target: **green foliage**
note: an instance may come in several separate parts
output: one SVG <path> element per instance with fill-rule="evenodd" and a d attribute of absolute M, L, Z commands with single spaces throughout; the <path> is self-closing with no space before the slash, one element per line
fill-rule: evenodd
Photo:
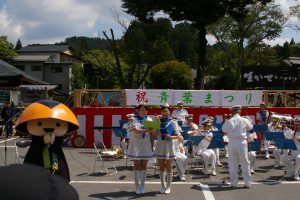
<path fill-rule="evenodd" d="M 198 31 L 199 38 L 197 46 L 198 55 L 197 72 L 195 84 L 195 89 L 204 88 L 204 78 L 206 66 L 206 48 L 207 44 L 206 35 L 206 26 L 211 25 L 227 14 L 237 20 L 243 20 L 249 11 L 248 7 L 252 4 L 258 2 L 266 3 L 271 1 L 269 0 L 230 0 L 219 1 L 213 0 L 191 0 L 187 1 L 179 0 L 140 0 L 122 0 L 122 6 L 128 14 L 132 15 L 143 21 L 152 21 L 154 14 L 161 11 L 169 15 L 170 18 L 174 21 L 189 21 Z"/>
<path fill-rule="evenodd" d="M 22 44 L 19 38 L 16 43 L 15 50 L 18 50 L 22 48 Z"/>
<path fill-rule="evenodd" d="M 193 79 L 190 66 L 183 62 L 173 61 L 166 61 L 155 66 L 151 69 L 150 76 L 149 78 L 151 83 L 151 88 L 162 89 L 191 89 L 193 83 Z"/>
<path fill-rule="evenodd" d="M 300 43 L 297 43 L 293 45 L 290 45 L 290 56 L 293 57 L 300 57 Z"/>
<path fill-rule="evenodd" d="M 86 77 L 85 79 L 82 65 L 75 63 L 72 66 L 72 76 L 71 80 L 72 84 L 72 89 L 79 89 L 83 88 L 85 83 L 86 83 Z"/>
<path fill-rule="evenodd" d="M 187 22 L 183 22 L 183 23 L 176 24 L 171 33 L 171 35 L 169 41 L 174 53 L 177 60 L 185 62 L 193 67 L 195 67 L 197 64 L 198 55 L 196 51 L 196 44 L 198 40 L 198 36 L 197 31 L 191 24 Z"/>
<path fill-rule="evenodd" d="M 208 27 L 208 32 L 215 36 L 220 44 L 227 44 L 234 43 L 237 47 L 237 58 L 236 71 L 237 69 L 236 89 L 240 89 L 240 71 L 243 66 L 250 64 L 261 64 L 264 62 L 268 62 L 272 59 L 278 60 L 276 55 L 276 51 L 270 52 L 270 48 L 263 44 L 263 40 L 271 40 L 279 36 L 283 29 L 283 27 L 287 20 L 287 18 L 282 12 L 279 6 L 272 3 L 265 5 L 258 2 L 247 7 L 248 11 L 242 18 L 238 18 L 227 15 L 219 20 L 218 22 Z M 226 47 L 222 49 L 226 52 Z M 282 56 L 286 58 L 286 55 Z M 264 53 L 268 52 L 268 54 Z"/>
<path fill-rule="evenodd" d="M 119 80 L 117 76 L 115 65 L 115 61 L 113 56 L 111 52 L 107 50 L 92 50 L 83 55 L 82 59 L 86 62 L 92 63 L 95 66 L 98 73 L 91 77 L 90 76 L 87 80 L 87 84 L 88 82 L 90 88 L 98 88 L 107 89 L 118 88 L 119 86 Z"/>
<path fill-rule="evenodd" d="M 55 101 L 62 102 L 60 103 L 65 103 L 67 99 L 67 97 L 63 96 L 54 96 L 51 98 Z"/>
<path fill-rule="evenodd" d="M 75 36 L 67 38 L 63 42 L 57 43 L 60 44 L 69 44 L 71 47 L 75 56 L 79 58 L 83 55 L 82 52 L 86 52 L 90 50 L 97 49 L 107 49 L 108 45 L 108 42 L 104 39 L 97 37 L 91 37 L 93 38 L 82 36 Z"/>
<path fill-rule="evenodd" d="M 14 45 L 7 40 L 7 36 L 0 36 L 0 59 L 5 60 L 6 60 L 6 61 L 11 59 L 12 57 L 16 56 L 16 51 L 15 53 Z"/>

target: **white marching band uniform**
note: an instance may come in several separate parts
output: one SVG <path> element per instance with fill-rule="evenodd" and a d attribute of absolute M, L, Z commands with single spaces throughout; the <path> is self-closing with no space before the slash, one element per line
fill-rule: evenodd
<path fill-rule="evenodd" d="M 295 160 L 294 178 L 296 180 L 300 180 L 299 176 L 300 170 L 300 131 L 296 131 L 294 135 L 294 139 L 297 149 L 298 150 L 292 150 L 292 159 L 290 160 Z"/>
<path fill-rule="evenodd" d="M 123 126 L 127 130 L 128 136 L 130 140 L 127 153 L 127 157 L 132 161 L 137 160 L 149 160 L 153 158 L 153 155 L 151 146 L 150 137 L 149 133 L 145 132 L 146 133 L 137 133 L 132 129 L 137 128 L 142 130 L 143 126 L 139 120 L 143 121 L 144 120 L 149 120 L 151 121 L 152 119 L 146 116 L 145 117 L 144 119 L 139 119 L 138 116 L 130 115 L 128 115 L 129 121 L 128 119 L 128 123 Z M 135 184 L 136 188 L 136 192 L 137 194 L 144 193 L 145 182 L 146 178 L 146 171 L 144 170 L 134 170 Z"/>
<path fill-rule="evenodd" d="M 228 161 L 229 167 L 229 172 L 231 184 L 232 187 L 237 187 L 238 181 L 238 167 L 240 163 L 242 167 L 242 174 L 246 187 L 251 187 L 251 181 L 250 164 L 248 155 L 247 132 L 251 131 L 253 127 L 251 123 L 248 119 L 242 117 L 238 114 L 235 114 L 232 118 L 225 122 L 221 130 L 226 133 L 229 139 L 228 147 L 229 155 Z M 236 108 L 240 108 L 240 106 Z M 231 108 L 234 109 L 235 107 Z"/>
<path fill-rule="evenodd" d="M 178 110 L 180 109 L 176 109 L 172 112 L 171 117 L 174 118 L 175 118 L 179 121 L 180 121 L 184 122 L 186 117 L 188 116 L 188 114 L 187 110 L 183 108 L 184 109 Z"/>
<path fill-rule="evenodd" d="M 283 155 L 282 156 L 282 161 L 284 164 L 286 168 L 287 177 L 294 177 L 295 180 L 300 180 L 299 178 L 300 164 L 300 130 L 294 130 L 296 131 L 288 132 L 285 135 L 286 139 L 294 139 L 295 144 L 297 148 L 297 150 L 291 150 L 285 151 Z M 300 119 L 296 118 L 295 120 L 295 124 L 298 123 L 300 123 Z"/>
<path fill-rule="evenodd" d="M 174 140 L 175 156 L 175 163 L 179 173 L 180 179 L 182 181 L 186 181 L 185 170 L 185 163 L 187 159 L 187 155 L 186 157 L 185 152 L 183 145 L 183 139 L 180 133 L 180 131 L 177 131 L 178 134 L 181 139 L 178 139 Z M 180 128 L 177 123 L 176 128 L 178 129 Z"/>
<path fill-rule="evenodd" d="M 210 162 L 212 170 L 212 175 L 216 176 L 216 170 L 215 172 L 217 159 L 216 156 L 215 151 L 212 149 L 208 149 L 210 142 L 207 138 L 213 139 L 213 133 L 210 131 L 204 131 L 202 134 L 198 133 L 195 134 L 195 136 L 199 136 L 203 135 L 205 136 L 198 145 L 196 149 L 196 153 L 197 155 L 201 155 L 203 157 L 204 167 L 204 173 L 207 174 L 208 174 L 208 166 L 209 162 Z"/>
<path fill-rule="evenodd" d="M 256 151 L 249 151 L 248 154 L 250 162 L 250 170 L 251 174 L 254 174 L 255 172 L 256 156 Z M 250 140 L 251 143 L 252 141 L 257 139 L 257 134 L 255 132 L 251 132 L 253 133 L 248 134 L 248 137 Z"/>
<path fill-rule="evenodd" d="M 130 141 L 128 149 L 127 156 L 130 160 L 149 160 L 153 158 L 153 155 L 151 146 L 150 137 L 149 133 L 145 133 L 141 134 L 139 133 L 135 133 L 133 129 L 136 128 L 142 129 L 142 125 L 135 116 L 133 122 L 129 125 L 128 126 L 128 137 L 129 137 L 131 141 Z M 151 121 L 153 120 L 149 117 L 144 118 L 147 120 Z"/>

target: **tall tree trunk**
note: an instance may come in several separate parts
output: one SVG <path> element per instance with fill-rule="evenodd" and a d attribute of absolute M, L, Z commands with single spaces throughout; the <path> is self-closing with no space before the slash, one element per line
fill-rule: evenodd
<path fill-rule="evenodd" d="M 195 27 L 199 30 L 198 36 L 199 34 L 199 42 L 198 59 L 197 72 L 194 87 L 196 89 L 204 89 L 204 83 L 206 64 L 206 49 L 207 45 L 206 34 L 206 28 L 204 24 L 202 24 Z"/>
<path fill-rule="evenodd" d="M 121 87 L 124 88 L 126 88 L 126 84 L 127 85 L 124 78 L 120 62 L 120 58 L 117 45 L 115 39 L 113 29 L 110 29 L 111 34 L 112 38 L 110 39 L 107 35 L 105 31 L 102 32 L 106 38 L 112 50 L 112 52 L 114 56 L 116 63 L 116 68 L 117 72 Z"/>

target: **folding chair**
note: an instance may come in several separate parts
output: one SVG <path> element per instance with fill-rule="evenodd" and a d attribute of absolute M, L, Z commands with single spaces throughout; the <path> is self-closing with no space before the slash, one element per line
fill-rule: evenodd
<path fill-rule="evenodd" d="M 21 162 L 20 159 L 24 159 L 25 157 L 25 155 L 20 155 L 19 150 L 19 148 L 23 148 L 24 149 L 29 147 L 31 143 L 31 140 L 23 140 L 21 141 L 16 141 L 15 144 L 15 163 L 19 164 L 20 166 Z"/>
<path fill-rule="evenodd" d="M 127 146 L 127 144 L 124 146 L 124 144 L 123 143 L 127 141 L 124 141 L 127 135 L 127 134 L 126 130 L 122 128 L 112 128 L 112 131 L 115 136 L 120 138 L 120 140 L 122 139 L 121 143 L 120 141 L 120 146 L 124 153 L 124 155 L 126 167 L 128 166 L 127 163 L 128 160 L 127 155 L 127 148 L 128 147 L 124 147 Z M 124 131 L 125 130 L 125 133 Z"/>
<path fill-rule="evenodd" d="M 95 143 L 93 143 L 95 151 L 96 151 L 96 157 L 94 163 L 93 173 L 95 173 L 96 162 L 98 161 L 101 162 L 102 166 L 102 170 L 99 172 L 103 173 L 104 169 L 106 173 L 108 175 L 113 175 L 118 173 L 117 169 L 116 168 L 114 163 L 115 159 L 113 156 L 114 156 L 118 153 L 111 151 L 106 151 L 108 150 L 103 151 L 98 149 Z M 105 162 L 109 162 L 111 163 L 111 167 L 105 167 Z M 109 168 L 113 168 L 114 170 L 114 172 L 109 174 L 108 171 Z M 109 157 L 103 156 L 105 155 L 109 155 Z"/>

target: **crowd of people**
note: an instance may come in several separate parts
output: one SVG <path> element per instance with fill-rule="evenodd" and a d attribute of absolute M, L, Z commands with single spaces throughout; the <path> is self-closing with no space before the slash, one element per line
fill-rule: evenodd
<path fill-rule="evenodd" d="M 173 165 L 176 166 L 181 181 L 186 181 L 185 171 L 185 164 L 189 155 L 201 157 L 204 165 L 203 172 L 213 176 L 217 175 L 216 167 L 224 165 L 220 161 L 220 148 L 209 148 L 210 144 L 214 139 L 214 132 L 222 133 L 223 141 L 225 145 L 223 149 L 228 162 L 231 187 L 236 188 L 238 184 L 238 173 L 240 165 L 246 189 L 251 187 L 251 174 L 255 174 L 256 150 L 250 149 L 249 144 L 259 140 L 259 151 L 264 153 L 266 159 L 270 159 L 270 152 L 272 151 L 274 158 L 274 168 L 284 166 L 286 170 L 287 176 L 293 177 L 295 180 L 299 180 L 300 162 L 300 118 L 293 119 L 289 116 L 270 113 L 265 109 L 265 105 L 262 103 L 256 117 L 257 124 L 264 125 L 268 128 L 267 132 L 282 132 L 285 139 L 293 140 L 298 150 L 281 149 L 276 147 L 275 143 L 266 138 L 265 132 L 255 132 L 254 127 L 255 121 L 247 116 L 241 116 L 241 106 L 235 106 L 231 107 L 231 114 L 223 116 L 223 122 L 219 129 L 215 126 L 215 121 L 213 117 L 207 117 L 198 125 L 193 122 L 193 115 L 188 114 L 187 110 L 183 108 L 183 102 L 177 102 L 177 108 L 171 113 L 168 103 L 161 106 L 161 114 L 152 118 L 147 115 L 147 106 L 144 104 L 137 105 L 135 113 L 128 115 L 128 123 L 123 126 L 127 131 L 127 135 L 129 142 L 127 154 L 128 158 L 134 162 L 134 171 L 136 194 L 140 194 L 145 193 L 145 188 L 146 172 L 148 161 L 155 159 L 158 165 L 161 184 L 161 193 L 170 194 L 173 176 Z M 196 136 L 201 136 L 201 140 L 197 143 L 193 142 L 188 144 L 188 140 L 183 137 L 184 129 L 188 129 L 187 133 L 189 137 Z M 145 122 L 154 120 L 160 121 L 160 129 L 144 126 Z M 294 120 L 294 130 L 291 129 L 291 121 Z"/>

